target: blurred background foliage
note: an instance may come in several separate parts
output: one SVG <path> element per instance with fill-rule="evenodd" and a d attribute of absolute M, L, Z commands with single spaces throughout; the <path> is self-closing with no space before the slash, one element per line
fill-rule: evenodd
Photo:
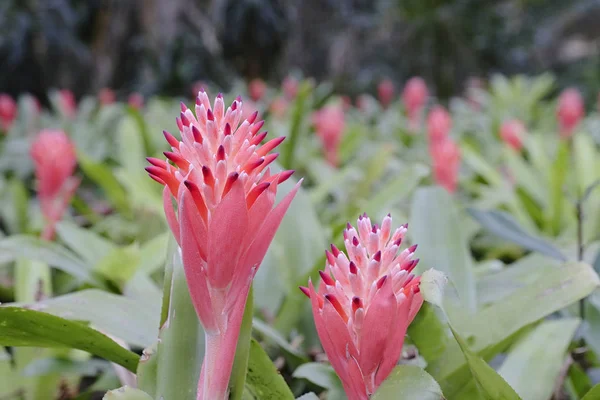
<path fill-rule="evenodd" d="M 70 88 L 79 96 L 97 92 L 104 87 L 115 88 L 122 97 L 133 90 L 143 94 L 190 95 L 193 82 L 202 81 L 229 89 L 237 77 L 247 80 L 258 77 L 277 83 L 290 70 L 321 80 L 332 81 L 337 92 L 353 95 L 373 90 L 382 77 L 390 77 L 399 87 L 409 76 L 422 75 L 440 98 L 445 98 L 461 92 L 470 77 L 486 77 L 498 71 L 503 74 L 553 72 L 560 76 L 558 90 L 564 84 L 576 84 L 591 99 L 600 88 L 600 0 L 590 0 L 267 0 L 1 0 L 0 5 L 0 91 L 15 95 L 28 91 L 47 103 L 46 94 L 50 88 Z"/>

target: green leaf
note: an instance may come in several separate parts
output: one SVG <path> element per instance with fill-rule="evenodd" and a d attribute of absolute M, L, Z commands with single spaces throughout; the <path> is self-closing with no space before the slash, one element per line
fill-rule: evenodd
<path fill-rule="evenodd" d="M 319 398 L 315 393 L 311 392 L 306 394 L 305 394 L 295 399 L 298 400 L 319 400 Z"/>
<path fill-rule="evenodd" d="M 125 213 L 129 213 L 130 211 L 129 201 L 125 190 L 116 178 L 110 167 L 102 163 L 96 163 L 82 153 L 78 153 L 78 163 L 85 175 L 97 184 L 103 191 L 110 203 L 121 212 Z"/>
<path fill-rule="evenodd" d="M 19 304 L 30 309 L 41 311 L 64 318 L 73 320 L 86 321 L 99 330 L 116 337 L 132 345 L 143 347 L 149 346 L 155 341 L 158 333 L 159 310 L 153 307 L 154 303 L 141 300 L 135 300 L 96 289 L 88 289 L 27 305 Z"/>
<path fill-rule="evenodd" d="M 443 400 L 444 398 L 439 384 L 426 372 L 420 367 L 409 365 L 400 365 L 395 368 L 381 385 L 371 399 L 374 400 L 392 400 L 405 399 L 434 400 Z"/>
<path fill-rule="evenodd" d="M 475 278 L 473 272 L 473 264 L 465 238 L 462 234 L 460 221 L 458 213 L 449 194 L 444 189 L 437 187 L 418 188 L 414 196 L 411 209 L 412 216 L 409 231 L 414 243 L 418 244 L 418 255 L 422 261 L 418 264 L 424 268 L 435 268 L 447 274 L 454 283 L 460 296 L 462 304 L 469 310 L 474 311 L 476 306 Z"/>
<path fill-rule="evenodd" d="M 108 240 L 100 236 L 89 229 L 85 229 L 67 221 L 62 221 L 57 224 L 57 233 L 60 238 L 69 248 L 75 252 L 90 265 L 94 265 L 109 253 L 118 247 Z"/>
<path fill-rule="evenodd" d="M 158 378 L 158 354 L 157 352 L 158 340 L 153 345 L 143 350 L 138 366 L 136 374 L 138 387 L 154 397 L 156 396 L 156 390 Z"/>
<path fill-rule="evenodd" d="M 0 240 L 0 252 L 10 256 L 14 259 L 21 257 L 42 262 L 68 273 L 73 276 L 81 280 L 98 284 L 98 280 L 92 275 L 91 269 L 84 261 L 67 249 L 57 244 L 39 239 L 32 236 L 20 235 L 14 235 Z"/>
<path fill-rule="evenodd" d="M 515 390 L 522 398 L 530 400 L 546 400 L 551 397 L 557 380 L 564 363 L 568 347 L 575 332 L 581 321 L 576 318 L 544 321 L 513 347 L 498 372 Z"/>
<path fill-rule="evenodd" d="M 140 250 L 136 243 L 132 245 L 120 248 L 115 248 L 104 256 L 95 266 L 96 271 L 117 285 L 122 288 L 133 276 L 140 262 Z"/>
<path fill-rule="evenodd" d="M 153 400 L 151 396 L 144 392 L 140 390 L 126 386 L 118 389 L 112 390 L 108 392 L 104 395 L 103 400 Z"/>
<path fill-rule="evenodd" d="M 550 206 L 547 210 L 546 217 L 546 227 L 548 232 L 553 235 L 558 235 L 562 227 L 565 195 L 564 194 L 564 186 L 569 168 L 570 149 L 568 141 L 563 140 L 559 142 L 555 161 L 552 167 L 552 172 L 550 176 Z"/>
<path fill-rule="evenodd" d="M 303 362 L 307 362 L 308 360 L 306 356 L 296 348 L 291 345 L 277 330 L 264 322 L 258 319 L 253 319 L 252 325 L 253 329 L 261 335 L 266 339 L 271 340 L 281 348 L 286 353 L 293 356 L 298 360 Z"/>
<path fill-rule="evenodd" d="M 441 355 L 447 347 L 448 337 L 446 333 L 446 326 L 438 317 L 433 307 L 429 303 L 424 303 L 415 318 L 408 328 L 408 335 L 413 343 L 417 346 L 420 355 L 424 357 L 426 361 L 432 361 Z"/>
<path fill-rule="evenodd" d="M 600 384 L 597 384 L 587 393 L 586 394 L 581 400 L 595 400 L 600 399 Z"/>
<path fill-rule="evenodd" d="M 239 336 L 233 365 L 229 383 L 230 393 L 229 399 L 234 400 L 241 400 L 245 386 L 245 382 L 248 368 L 248 362 L 250 347 L 250 343 L 252 336 L 252 320 L 254 309 L 253 304 L 253 289 L 251 285 L 246 302 Z"/>
<path fill-rule="evenodd" d="M 563 262 L 567 260 L 566 256 L 559 250 L 550 243 L 525 231 L 514 219 L 511 215 L 505 212 L 494 210 L 486 211 L 469 208 L 467 212 L 486 229 L 492 233 L 504 239 L 519 245 L 529 250 L 536 251 L 547 256 Z"/>
<path fill-rule="evenodd" d="M 83 350 L 121 365 L 131 371 L 135 371 L 138 361 L 138 355 L 125 349 L 103 334 L 80 323 L 71 321 L 42 312 L 15 307 L 0 307 L 0 345 L 4 346 L 47 347 L 68 347 Z"/>
<path fill-rule="evenodd" d="M 248 392 L 257 399 L 264 400 L 293 400 L 294 396 L 283 378 L 277 370 L 269 357 L 262 348 L 259 343 L 252 339 L 250 349 L 250 355 L 248 365 L 248 373 L 246 379 L 246 384 Z"/>
<path fill-rule="evenodd" d="M 293 372 L 292 377 L 299 379 L 305 379 L 325 389 L 334 389 L 340 386 L 341 384 L 335 372 L 331 366 L 327 364 L 314 362 L 309 362 L 301 365 Z"/>
<path fill-rule="evenodd" d="M 18 387 L 19 379 L 17 371 L 13 368 L 10 354 L 2 347 L 0 347 L 0 398 L 6 397 L 4 398 L 10 399 L 12 395 L 17 393 Z"/>
<path fill-rule="evenodd" d="M 300 136 L 306 104 L 308 97 L 312 91 L 312 84 L 306 81 L 301 84 L 295 101 L 288 138 L 285 144 L 282 148 L 283 152 L 281 160 L 281 165 L 287 169 L 291 169 L 294 164 L 295 149 Z"/>
<path fill-rule="evenodd" d="M 141 257 L 139 266 L 138 268 L 139 272 L 149 275 L 163 268 L 166 260 L 168 242 L 171 235 L 170 231 L 163 234 L 161 234 L 146 242 L 140 246 L 140 253 Z"/>

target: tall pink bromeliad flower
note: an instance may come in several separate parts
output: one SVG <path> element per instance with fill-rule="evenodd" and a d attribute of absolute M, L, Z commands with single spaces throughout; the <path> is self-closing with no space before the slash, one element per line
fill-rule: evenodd
<path fill-rule="evenodd" d="M 427 126 L 428 136 L 430 143 L 436 143 L 441 141 L 445 139 L 448 135 L 452 127 L 452 120 L 450 115 L 446 109 L 439 105 L 435 105 L 427 117 Z"/>
<path fill-rule="evenodd" d="M 568 88 L 563 91 L 560 96 L 558 101 L 557 114 L 560 130 L 560 136 L 565 139 L 567 139 L 572 136 L 576 127 L 584 116 L 585 115 L 584 102 L 582 97 L 578 90 L 574 88 Z"/>
<path fill-rule="evenodd" d="M 518 152 L 522 150 L 523 146 L 523 142 L 526 131 L 526 127 L 521 121 L 514 119 L 503 122 L 500 128 L 500 135 L 505 144 L 513 149 Z"/>
<path fill-rule="evenodd" d="M 427 100 L 428 94 L 428 90 L 425 81 L 419 77 L 413 77 L 407 81 L 407 82 L 402 93 L 402 99 L 406 109 L 409 122 L 409 127 L 413 130 L 419 129 L 419 114 L 423 109 Z"/>
<path fill-rule="evenodd" d="M 17 116 L 17 105 L 14 99 L 8 94 L 0 93 L 0 131 L 8 132 Z"/>
<path fill-rule="evenodd" d="M 331 252 L 326 251 L 327 260 L 325 271 L 320 271 L 321 281 L 317 292 L 310 280 L 308 288 L 300 288 L 311 299 L 313 315 L 320 340 L 331 364 L 341 380 L 349 400 L 367 400 L 387 377 L 399 360 L 407 329 L 423 303 L 419 288 L 420 277 L 416 277 L 411 273 L 420 260 L 412 258 L 417 246 L 412 246 L 397 254 L 407 230 L 406 224 L 391 233 L 392 220 L 389 214 L 383 220 L 381 226 L 371 224 L 370 219 L 364 214 L 357 220 L 357 230 L 349 224 L 344 232 L 344 239 L 347 255 L 332 245 Z"/>
<path fill-rule="evenodd" d="M 459 147 L 452 141 L 449 135 L 452 125 L 452 120 L 450 115 L 444 107 L 440 106 L 435 106 L 429 114 L 427 119 L 427 123 L 429 146 L 429 150 L 433 165 L 433 173 L 435 182 L 446 189 L 448 192 L 453 193 L 456 189 L 461 156 Z"/>
<path fill-rule="evenodd" d="M 76 156 L 75 147 L 64 131 L 56 130 L 42 130 L 31 145 L 30 153 L 34 163 L 38 194 L 42 212 L 46 220 L 46 225 L 42 233 L 42 239 L 52 240 L 54 236 L 56 223 L 61 219 L 73 195 L 79 184 L 80 180 L 73 176 L 76 166 Z"/>
<path fill-rule="evenodd" d="M 272 174 L 268 167 L 279 155 L 270 152 L 282 142 L 282 136 L 260 145 L 268 133 L 260 131 L 264 121 L 257 121 L 257 111 L 243 121 L 242 101 L 239 97 L 226 110 L 222 95 L 218 95 L 212 107 L 206 92 L 200 91 L 196 100 L 195 115 L 183 104 L 177 122 L 181 137 L 181 142 L 168 132 L 164 134 L 172 150 L 163 154 L 174 164 L 158 159 L 148 158 L 152 165 L 146 169 L 152 178 L 165 186 L 163 193 L 165 213 L 171 230 L 181 249 L 183 264 L 192 300 L 206 335 L 206 350 L 197 392 L 198 400 L 225 400 L 246 300 L 252 280 L 282 219 L 299 187 L 300 182 L 283 199 L 279 204 L 273 207 L 278 186 L 292 175 L 293 170 Z M 172 197 L 177 201 L 177 215 L 173 208 Z"/>
<path fill-rule="evenodd" d="M 341 105 L 328 105 L 313 113 L 312 120 L 317 135 L 321 140 L 327 161 L 333 166 L 337 166 L 339 162 L 339 148 L 342 136 L 345 126 L 345 120 L 344 111 Z"/>

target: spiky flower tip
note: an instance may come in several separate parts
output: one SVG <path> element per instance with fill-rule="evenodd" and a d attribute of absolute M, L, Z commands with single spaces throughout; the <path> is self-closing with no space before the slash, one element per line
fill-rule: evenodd
<path fill-rule="evenodd" d="M 264 121 L 257 121 L 257 112 L 244 120 L 241 97 L 237 99 L 225 110 L 223 95 L 218 95 L 212 107 L 205 91 L 200 91 L 196 101 L 195 114 L 182 103 L 180 116 L 176 120 L 182 140 L 164 131 L 165 137 L 172 149 L 164 154 L 168 161 L 153 158 L 147 159 L 152 165 L 145 169 L 153 179 L 165 186 L 163 192 L 164 208 L 168 223 L 181 249 L 182 259 L 192 301 L 206 334 L 207 348 L 198 390 L 198 400 L 223 400 L 227 398 L 228 385 L 246 299 L 253 277 L 262 261 L 280 223 L 299 187 L 300 182 L 274 207 L 278 185 L 290 178 L 293 170 L 271 174 L 269 166 L 277 157 L 277 153 L 269 153 L 282 142 L 283 138 L 275 138 L 261 145 L 268 132 L 260 132 Z M 173 207 L 172 196 L 176 199 L 177 214 Z"/>
<path fill-rule="evenodd" d="M 406 330 L 414 318 L 423 302 L 419 289 L 420 277 L 416 277 L 412 272 L 419 260 L 413 258 L 417 245 L 398 252 L 407 231 L 407 225 L 403 225 L 391 233 L 392 217 L 385 216 L 380 226 L 373 224 L 365 213 L 357 220 L 357 229 L 349 224 L 343 234 L 347 255 L 332 245 L 330 251 L 326 251 L 327 260 L 325 270 L 320 272 L 321 282 L 317 291 L 310 280 L 308 288 L 302 287 L 302 291 L 311 299 L 313 315 L 320 340 L 333 368 L 340 377 L 349 400 L 367 400 L 388 375 L 399 360 Z"/>

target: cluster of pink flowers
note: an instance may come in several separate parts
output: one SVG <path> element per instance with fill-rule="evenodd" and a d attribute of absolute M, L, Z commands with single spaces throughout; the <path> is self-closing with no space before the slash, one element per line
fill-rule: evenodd
<path fill-rule="evenodd" d="M 433 165 L 434 178 L 437 184 L 445 188 L 448 192 L 452 193 L 456 190 L 461 157 L 460 150 L 456 143 L 448 136 L 452 126 L 452 121 L 448 112 L 442 106 L 435 106 L 428 115 L 427 123 L 427 127 L 429 143 L 429 150 Z"/>
<path fill-rule="evenodd" d="M 11 127 L 17 116 L 17 105 L 14 99 L 10 95 L 1 93 L 0 96 L 0 130 L 6 133 Z"/>
<path fill-rule="evenodd" d="M 505 144 L 511 148 L 518 152 L 522 150 L 523 146 L 523 142 L 526 132 L 526 128 L 524 124 L 520 121 L 516 119 L 511 119 L 503 122 L 500 128 L 500 135 Z"/>
<path fill-rule="evenodd" d="M 335 105 L 331 104 L 313 113 L 312 120 L 317 135 L 321 141 L 327 161 L 333 166 L 337 166 L 339 162 L 339 149 L 345 125 L 345 118 L 344 111 L 341 105 Z"/>
<path fill-rule="evenodd" d="M 42 212 L 46 220 L 46 224 L 42 234 L 43 239 L 50 240 L 54 238 L 56 223 L 61 219 L 69 204 L 81 180 L 73 176 L 76 166 L 76 156 L 75 147 L 64 131 L 56 130 L 42 130 L 35 139 L 29 151 L 34 162 L 38 196 Z"/>
<path fill-rule="evenodd" d="M 412 258 L 417 246 L 413 246 L 398 252 L 407 231 L 407 225 L 403 225 L 392 233 L 392 220 L 390 215 L 385 217 L 380 226 L 372 223 L 365 213 L 357 220 L 357 229 L 349 224 L 344 232 L 344 242 L 347 255 L 332 245 L 331 252 L 326 252 L 327 259 L 325 271 L 320 271 L 321 281 L 317 291 L 310 280 L 308 288 L 300 288 L 311 300 L 313 314 L 319 338 L 331 364 L 341 380 L 349 400 L 368 400 L 399 361 L 407 328 L 416 315 L 423 302 L 419 289 L 420 278 L 412 274 L 419 260 Z"/>
<path fill-rule="evenodd" d="M 569 139 L 573 134 L 575 129 L 585 114 L 584 103 L 582 96 L 577 89 L 572 88 L 568 88 L 561 93 L 558 101 L 557 116 L 559 124 L 560 134 L 563 139 Z"/>
<path fill-rule="evenodd" d="M 407 82 L 402 93 L 402 99 L 405 106 L 409 122 L 409 128 L 414 131 L 419 129 L 419 119 L 427 101 L 428 91 L 425 81 L 419 77 L 413 77 L 407 81 Z"/>

